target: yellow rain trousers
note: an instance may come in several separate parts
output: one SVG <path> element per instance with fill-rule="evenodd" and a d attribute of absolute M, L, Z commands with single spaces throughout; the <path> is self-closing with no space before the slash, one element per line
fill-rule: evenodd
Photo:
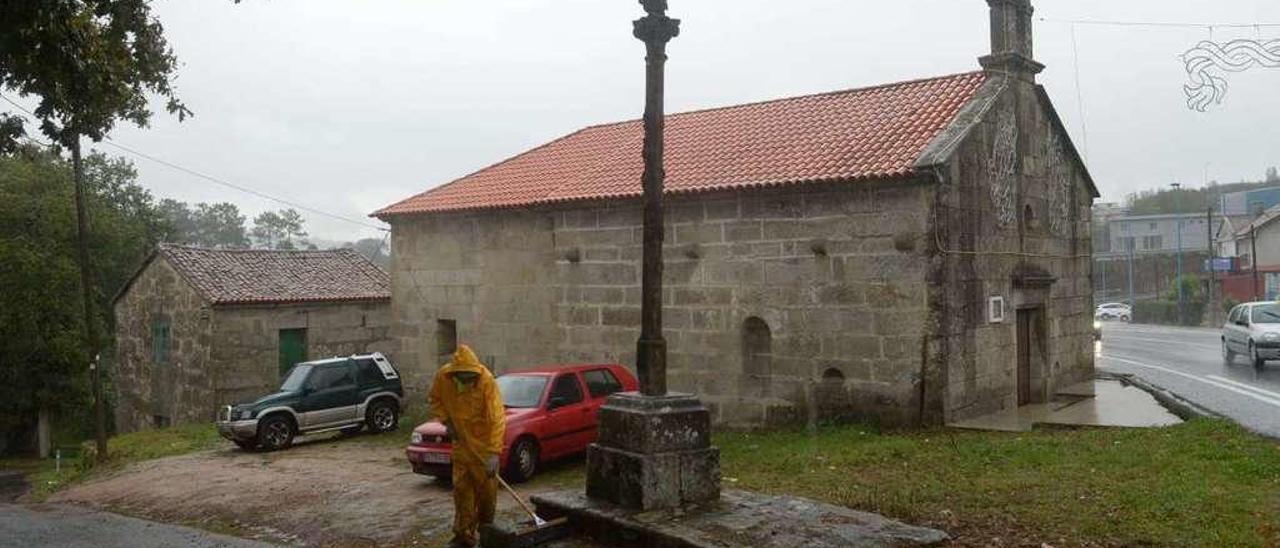
<path fill-rule="evenodd" d="M 452 454 L 453 494 L 455 505 L 454 533 L 456 538 L 471 545 L 478 544 L 478 526 L 493 522 L 497 493 L 497 480 L 487 476 L 484 459 L 502 453 L 505 430 L 505 413 L 499 390 L 493 376 L 467 345 L 459 345 L 451 362 L 442 367 L 435 375 L 429 398 L 430 411 L 439 421 L 450 423 L 455 431 Z M 468 387 L 454 381 L 453 374 L 462 371 L 479 373 L 477 381 Z"/>

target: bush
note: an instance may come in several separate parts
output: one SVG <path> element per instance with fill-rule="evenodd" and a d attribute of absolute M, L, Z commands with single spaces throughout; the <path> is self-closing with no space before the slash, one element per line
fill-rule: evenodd
<path fill-rule="evenodd" d="M 1226 297 L 1222 302 L 1223 312 L 1229 312 L 1242 302 L 1232 297 Z"/>
<path fill-rule="evenodd" d="M 1134 308 L 1132 322 L 1139 323 L 1170 325 L 1178 325 L 1178 302 L 1171 300 L 1139 301 Z M 1184 318 L 1180 325 L 1189 326 L 1198 326 L 1202 323 L 1207 303 L 1187 301 L 1184 305 Z"/>
<path fill-rule="evenodd" d="M 1165 300 L 1177 301 L 1179 284 L 1182 286 L 1184 300 L 1188 302 L 1202 300 L 1202 288 L 1200 278 L 1191 274 L 1184 274 L 1182 277 L 1172 280 L 1165 296 Z"/>

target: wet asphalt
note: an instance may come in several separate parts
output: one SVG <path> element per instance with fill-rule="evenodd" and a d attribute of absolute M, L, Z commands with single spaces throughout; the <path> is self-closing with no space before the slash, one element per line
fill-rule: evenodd
<path fill-rule="evenodd" d="M 1219 329 L 1186 328 L 1106 322 L 1103 326 L 1103 336 L 1097 364 L 1100 371 L 1134 374 L 1151 383 L 1166 389 L 1209 410 L 1234 420 L 1250 430 L 1274 438 L 1280 438 L 1280 361 L 1268 362 L 1260 372 L 1239 356 L 1232 365 L 1223 362 Z"/>
<path fill-rule="evenodd" d="M 27 505 L 0 504 L 0 548 L 42 548 L 46 547 L 87 548 L 111 548 L 120 547 L 143 548 L 180 547 L 207 548 L 266 548 L 274 545 L 215 534 L 188 527 L 164 524 L 74 506 L 53 504 Z"/>

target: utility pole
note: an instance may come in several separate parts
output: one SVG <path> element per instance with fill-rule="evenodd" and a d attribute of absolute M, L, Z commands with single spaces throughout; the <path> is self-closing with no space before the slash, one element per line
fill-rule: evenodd
<path fill-rule="evenodd" d="M 1182 251 L 1182 219 L 1180 209 L 1181 184 L 1175 182 L 1170 185 L 1174 190 L 1174 195 L 1175 225 L 1177 246 L 1176 259 L 1176 270 L 1175 283 L 1177 288 L 1178 306 L 1178 324 L 1182 326 L 1185 322 L 1184 309 L 1184 292 L 1182 280 L 1183 274 Z"/>
<path fill-rule="evenodd" d="M 76 133 L 71 147 L 77 221 L 77 245 L 81 280 L 85 347 L 90 361 L 89 365 L 94 406 L 95 437 L 98 462 L 106 461 L 107 456 L 107 446 L 101 377 L 98 350 L 98 338 L 96 322 L 93 311 L 94 304 L 88 246 L 89 233 L 80 140 L 81 136 Z"/>
<path fill-rule="evenodd" d="M 1216 284 L 1216 243 L 1214 237 L 1212 206 L 1208 206 L 1206 211 L 1207 215 L 1207 242 L 1209 261 L 1209 269 L 1210 279 L 1207 291 L 1206 300 L 1206 307 L 1208 311 L 1208 316 L 1206 319 L 1212 325 L 1216 324 L 1218 309 L 1214 296 Z"/>
<path fill-rule="evenodd" d="M 1101 274 L 1101 284 L 1102 300 L 1107 301 L 1108 292 L 1106 275 L 1109 262 L 1108 260 L 1099 261 L 1101 267 L 1099 270 Z"/>
<path fill-rule="evenodd" d="M 1134 242 L 1130 239 L 1125 239 L 1128 257 L 1128 278 L 1127 282 L 1128 300 L 1130 307 L 1136 307 L 1136 302 L 1134 292 Z"/>
<path fill-rule="evenodd" d="M 1250 229 L 1251 241 L 1251 264 L 1253 293 L 1254 301 L 1260 301 L 1258 269 L 1259 261 L 1257 254 L 1256 241 L 1256 220 L 1251 223 Z"/>

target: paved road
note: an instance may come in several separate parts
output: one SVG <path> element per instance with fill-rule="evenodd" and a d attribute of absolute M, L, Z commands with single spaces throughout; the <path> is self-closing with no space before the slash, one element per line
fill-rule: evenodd
<path fill-rule="evenodd" d="M 1249 429 L 1271 437 L 1280 438 L 1280 362 L 1268 362 L 1263 371 L 1257 371 L 1240 356 L 1233 365 L 1224 364 L 1221 351 L 1219 330 L 1124 324 L 1108 322 L 1104 325 L 1099 370 L 1135 374 L 1152 383 L 1167 389 L 1203 407 L 1232 419 Z"/>
<path fill-rule="evenodd" d="M 111 548 L 118 547 L 141 548 L 194 547 L 202 548 L 267 548 L 273 545 L 210 533 L 193 528 L 163 524 L 67 505 L 22 505 L 0 504 L 0 548 L 29 548 L 55 547 L 64 548 Z"/>

